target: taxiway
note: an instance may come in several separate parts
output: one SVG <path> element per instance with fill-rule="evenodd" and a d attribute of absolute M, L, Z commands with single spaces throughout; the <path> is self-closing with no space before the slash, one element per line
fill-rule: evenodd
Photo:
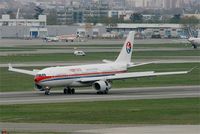
<path fill-rule="evenodd" d="M 114 125 L 110 124 L 63 124 L 35 123 L 1 123 L 0 121 L 0 126 L 3 128 L 7 128 L 8 132 L 10 131 L 27 132 L 68 132 L 74 134 L 114 134 L 134 134 L 132 133 L 139 134 L 198 134 L 200 131 L 200 125 L 124 125 L 118 124 Z"/>

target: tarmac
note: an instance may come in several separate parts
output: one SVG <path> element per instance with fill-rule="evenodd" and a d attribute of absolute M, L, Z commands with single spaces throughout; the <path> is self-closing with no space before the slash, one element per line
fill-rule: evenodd
<path fill-rule="evenodd" d="M 123 44 L 125 40 L 126 39 L 98 39 L 90 40 L 82 42 L 48 42 L 44 41 L 41 39 L 24 40 L 22 39 L 0 39 L 0 46 L 3 47 L 10 47 L 22 45 L 55 45 L 95 45 L 100 45 L 117 44 Z M 181 43 L 190 43 L 186 40 L 188 39 L 137 39 L 136 38 L 135 43 L 140 44 L 163 44 L 168 43 L 172 44 Z"/>
<path fill-rule="evenodd" d="M 44 92 L 37 91 L 27 92 L 1 92 L 0 95 L 0 105 L 19 104 L 30 104 L 49 103 L 70 102 L 82 102 L 97 101 L 101 101 L 122 100 L 128 100 L 149 99 L 154 99 L 171 98 L 175 98 L 196 97 L 200 97 L 200 88 L 197 84 L 197 86 L 181 86 L 159 87 L 147 87 L 129 88 L 125 88 L 111 89 L 107 95 L 98 95 L 94 89 L 82 89 L 76 90 L 76 94 L 72 95 L 67 95 L 63 94 L 63 91 L 52 90 L 50 95 L 44 95 Z"/>
<path fill-rule="evenodd" d="M 6 128 L 8 133 L 10 131 L 19 132 L 27 132 L 25 133 L 32 132 L 65 132 L 75 134 L 199 134 L 200 132 L 200 125 L 132 125 L 112 124 L 63 124 L 43 123 L 4 123 L 0 122 L 0 127 L 2 128 Z"/>

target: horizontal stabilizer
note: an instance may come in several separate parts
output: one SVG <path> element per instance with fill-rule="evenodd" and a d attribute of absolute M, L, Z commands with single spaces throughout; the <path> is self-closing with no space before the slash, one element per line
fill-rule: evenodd
<path fill-rule="evenodd" d="M 140 66 L 150 64 L 157 63 L 155 62 L 146 62 L 137 64 L 131 63 L 127 64 L 127 66 L 128 68 Z"/>
<path fill-rule="evenodd" d="M 104 63 L 112 63 L 114 61 L 107 60 L 106 59 L 102 60 Z"/>

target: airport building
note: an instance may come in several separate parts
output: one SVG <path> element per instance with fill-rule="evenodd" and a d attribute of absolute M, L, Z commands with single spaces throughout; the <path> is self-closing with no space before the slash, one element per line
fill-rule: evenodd
<path fill-rule="evenodd" d="M 106 28 L 108 32 L 116 32 L 126 34 L 130 32 L 128 31 L 136 31 L 136 32 L 141 34 L 142 38 L 144 37 L 147 38 L 155 37 L 156 38 L 176 38 L 180 36 L 181 35 L 185 34 L 185 30 L 183 26 L 179 24 L 118 24 L 116 25 L 111 25 Z"/>
<path fill-rule="evenodd" d="M 98 3 L 93 3 L 89 6 L 83 7 L 78 7 L 73 5 L 67 6 L 62 6 L 58 8 L 57 9 L 57 20 L 58 24 L 67 24 L 80 23 L 84 23 L 86 19 L 88 19 L 90 17 L 108 17 L 108 12 L 109 8 L 108 4 L 103 3 L 97 4 Z"/>
<path fill-rule="evenodd" d="M 153 37 L 158 38 L 176 38 L 186 34 L 185 30 L 183 26 L 179 24 L 125 24 L 119 24 L 106 26 L 104 25 L 99 25 L 95 26 L 91 25 L 89 26 L 82 23 L 74 25 L 67 25 L 47 26 L 46 23 L 46 15 L 41 15 L 36 19 L 11 19 L 9 15 L 2 15 L 2 19 L 0 19 L 0 37 L 5 38 L 42 38 L 48 36 L 54 36 L 66 34 L 76 34 L 78 31 L 79 33 L 78 29 L 86 29 L 81 31 L 85 31 L 85 35 L 91 36 L 93 32 L 97 33 L 98 30 L 98 35 L 101 35 L 107 32 L 113 33 L 119 33 L 125 35 L 130 31 L 135 30 L 133 31 L 137 31 L 139 37 L 145 38 L 149 38 Z M 71 18 L 82 19 L 84 18 L 79 17 L 84 15 L 77 12 L 76 13 L 76 15 L 72 15 L 75 13 L 74 11 L 69 13 L 65 19 L 70 19 L 68 20 L 64 20 L 65 22 L 70 20 Z M 115 10 L 111 10 L 113 11 L 108 14 L 113 17 L 114 16 L 119 17 L 120 15 L 124 15 L 125 12 L 119 12 Z M 103 13 L 107 13 L 107 11 L 108 10 L 101 10 L 106 12 L 102 12 L 102 14 L 99 14 L 99 12 L 95 12 L 96 14 L 94 15 L 106 15 Z M 88 15 L 92 12 L 88 12 L 87 15 Z M 76 10 L 76 11 L 80 11 L 81 12 L 80 10 Z"/>
<path fill-rule="evenodd" d="M 131 13 L 132 14 L 135 12 L 132 10 L 109 10 L 108 13 L 108 17 L 113 18 L 123 18 L 125 20 L 130 20 Z"/>
<path fill-rule="evenodd" d="M 38 19 L 19 19 L 21 18 L 17 19 L 12 19 L 11 20 L 10 15 L 4 14 L 0 20 L 0 26 L 15 26 L 19 25 L 24 26 L 39 27 L 45 27 L 46 25 L 46 15 L 40 15 L 39 14 Z"/>
<path fill-rule="evenodd" d="M 0 38 L 26 38 L 43 38 L 48 36 L 52 36 L 66 35 L 70 35 L 80 33 L 85 35 L 86 36 L 92 37 L 94 34 L 99 36 L 104 33 L 106 33 L 106 26 L 102 25 L 91 26 L 81 25 L 47 25 L 43 30 L 41 26 L 39 29 L 37 27 L 23 26 L 0 26 Z M 39 31 L 37 36 L 34 36 L 32 33 L 36 32 L 34 31 Z M 43 31 L 45 32 L 42 32 Z"/>
<path fill-rule="evenodd" d="M 44 37 L 46 36 L 48 32 L 46 26 L 46 15 L 40 15 L 39 14 L 38 19 L 20 19 L 22 18 L 12 19 L 9 17 L 11 16 L 6 14 L 1 16 L 3 17 L 0 20 L 0 36 L 3 37 L 6 35 L 9 37 L 32 37 L 30 38 Z"/>

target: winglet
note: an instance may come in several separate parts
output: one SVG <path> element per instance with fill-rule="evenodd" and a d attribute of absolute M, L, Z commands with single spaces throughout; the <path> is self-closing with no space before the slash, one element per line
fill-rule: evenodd
<path fill-rule="evenodd" d="M 11 64 L 9 62 L 8 66 L 8 70 L 11 71 L 25 74 L 32 75 L 37 75 L 35 74 L 39 71 L 32 71 L 21 69 L 13 68 Z"/>
<path fill-rule="evenodd" d="M 188 73 L 193 71 L 194 69 L 198 67 L 199 66 L 196 66 L 192 68 L 188 71 Z"/>
<path fill-rule="evenodd" d="M 8 65 L 8 68 L 9 66 L 8 70 L 12 70 L 12 66 L 10 62 Z"/>

